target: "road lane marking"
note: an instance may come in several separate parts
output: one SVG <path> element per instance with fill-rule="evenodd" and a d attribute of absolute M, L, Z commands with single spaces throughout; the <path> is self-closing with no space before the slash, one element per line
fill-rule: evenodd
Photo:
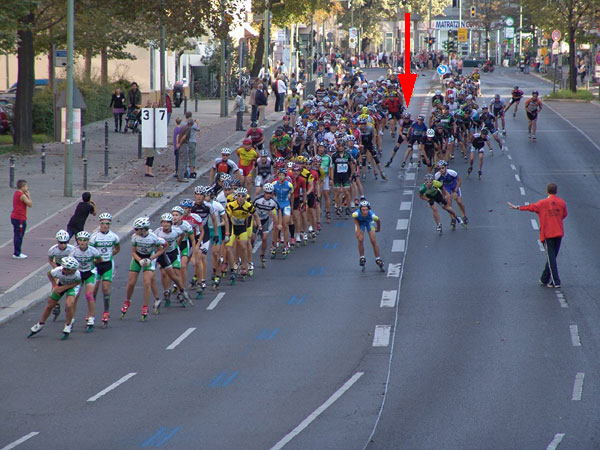
<path fill-rule="evenodd" d="M 400 205 L 400 211 L 407 211 L 411 209 L 412 203 L 411 201 L 406 202 L 402 201 Z"/>
<path fill-rule="evenodd" d="M 390 263 L 388 267 L 387 277 L 399 277 L 400 275 L 401 263 L 396 264 L 392 264 Z"/>
<path fill-rule="evenodd" d="M 575 401 L 580 401 L 582 397 L 582 394 L 584 378 L 585 374 L 583 373 L 577 373 L 575 379 L 572 396 L 572 400 Z"/>
<path fill-rule="evenodd" d="M 525 196 L 526 194 L 525 189 L 522 187 L 520 187 L 520 191 L 521 195 Z"/>
<path fill-rule="evenodd" d="M 226 293 L 224 292 L 220 292 L 215 298 L 208 306 L 206 309 L 208 310 L 212 310 L 215 309 L 218 304 L 225 295 Z"/>
<path fill-rule="evenodd" d="M 563 439 L 565 435 L 564 433 L 557 433 L 549 444 L 546 450 L 556 450 L 558 446 Z"/>
<path fill-rule="evenodd" d="M 278 333 L 280 329 L 276 328 L 272 330 L 265 327 L 257 337 L 258 340 L 270 340 L 274 338 Z"/>
<path fill-rule="evenodd" d="M 513 164 L 510 165 L 510 166 L 512 170 L 516 171 L 517 169 L 515 165 Z"/>
<path fill-rule="evenodd" d="M 175 348 L 185 339 L 193 332 L 197 329 L 195 328 L 189 328 L 183 333 L 165 349 L 170 350 L 171 350 Z"/>
<path fill-rule="evenodd" d="M 236 371 L 231 374 L 226 373 L 228 372 L 223 371 L 216 376 L 210 384 L 209 386 L 214 388 L 215 387 L 220 386 L 224 387 L 228 385 L 236 378 L 240 371 Z"/>
<path fill-rule="evenodd" d="M 416 176 L 417 175 L 413 172 L 408 172 L 410 173 L 406 173 L 405 180 L 410 181 L 415 180 Z"/>
<path fill-rule="evenodd" d="M 87 400 L 89 402 L 95 402 L 95 401 L 109 392 L 113 390 L 137 374 L 135 373 L 129 373 L 109 386 Z"/>
<path fill-rule="evenodd" d="M 377 325 L 375 329 L 372 346 L 375 347 L 387 347 L 390 341 L 391 327 L 390 325 Z"/>
<path fill-rule="evenodd" d="M 158 431 L 142 444 L 142 448 L 151 447 L 160 447 L 168 441 L 181 427 L 177 427 L 170 432 L 164 437 L 162 435 L 167 431 L 167 427 L 161 427 Z M 155 443 L 154 441 L 160 438 L 160 440 Z"/>
<path fill-rule="evenodd" d="M 516 180 L 516 181 L 520 182 L 521 180 L 519 175 L 517 174 L 514 175 L 514 176 Z"/>
<path fill-rule="evenodd" d="M 405 246 L 405 240 L 401 239 L 403 240 L 393 240 L 392 251 L 393 252 L 404 252 Z"/>
<path fill-rule="evenodd" d="M 396 303 L 397 291 L 398 290 L 391 290 L 387 291 L 385 289 L 382 293 L 381 304 L 380 302 L 380 307 L 394 307 Z"/>
<path fill-rule="evenodd" d="M 511 155 L 507 155 L 507 157 L 510 161 L 511 160 L 513 159 Z"/>
<path fill-rule="evenodd" d="M 357 382 L 364 373 L 362 372 L 356 372 L 351 378 L 320 406 L 307 417 L 295 428 L 272 447 L 271 450 L 280 450 L 295 437 L 305 429 L 320 415 L 336 401 Z"/>
<path fill-rule="evenodd" d="M 412 195 L 412 191 L 410 190 L 404 190 L 403 193 L 403 195 Z"/>
<path fill-rule="evenodd" d="M 538 246 L 540 251 L 543 252 L 545 251 L 545 249 L 543 245 L 539 239 L 537 240 Z"/>
<path fill-rule="evenodd" d="M 578 326 L 576 325 L 570 325 L 570 331 L 572 343 L 572 345 L 576 347 L 580 347 L 581 343 L 579 335 Z"/>
<path fill-rule="evenodd" d="M 536 220 L 534 219 L 529 220 L 531 221 L 531 225 L 533 229 L 537 231 L 538 229 L 539 231 L 539 226 Z"/>
<path fill-rule="evenodd" d="M 570 121 L 563 116 L 551 107 L 547 105 L 549 109 L 559 116 L 580 133 L 599 151 L 600 151 L 600 146 L 585 133 L 582 130 L 576 126 Z"/>
<path fill-rule="evenodd" d="M 39 434 L 39 432 L 32 432 L 11 443 L 1 449 L 0 450 L 10 450 L 14 448 L 28 440 L 33 437 Z"/>
<path fill-rule="evenodd" d="M 396 230 L 406 230 L 408 227 L 408 219 L 398 219 L 397 221 Z"/>
<path fill-rule="evenodd" d="M 556 294 L 560 304 L 562 308 L 568 308 L 568 304 L 563 294 L 559 292 L 556 293 Z"/>

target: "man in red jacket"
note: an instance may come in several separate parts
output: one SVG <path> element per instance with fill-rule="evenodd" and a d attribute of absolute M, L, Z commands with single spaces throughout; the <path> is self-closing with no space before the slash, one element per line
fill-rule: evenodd
<path fill-rule="evenodd" d="M 553 183 L 547 184 L 547 191 L 548 197 L 530 205 L 518 206 L 508 202 L 508 206 L 512 209 L 535 212 L 538 215 L 540 223 L 540 241 L 543 243 L 546 250 L 547 260 L 544 270 L 540 279 L 540 283 L 552 288 L 560 288 L 560 280 L 557 268 L 556 258 L 560 248 L 562 238 L 564 234 L 563 220 L 567 217 L 567 211 L 566 202 L 557 196 L 557 185 Z"/>

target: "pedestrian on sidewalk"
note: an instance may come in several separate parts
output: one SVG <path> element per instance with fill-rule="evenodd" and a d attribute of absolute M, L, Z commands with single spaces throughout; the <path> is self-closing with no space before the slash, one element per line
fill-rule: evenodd
<path fill-rule="evenodd" d="M 284 105 L 285 97 L 287 93 L 287 86 L 284 80 L 284 75 L 279 75 L 276 82 L 276 91 L 277 97 L 276 108 L 275 110 L 280 112 L 284 110 Z"/>
<path fill-rule="evenodd" d="M 196 153 L 197 139 L 196 132 L 200 130 L 199 125 L 197 119 L 193 119 L 191 111 L 186 111 L 185 116 L 189 125 L 189 121 L 192 120 L 192 127 L 190 133 L 190 137 L 188 141 L 188 152 L 189 172 L 189 177 L 196 179 L 197 175 L 195 171 Z"/>
<path fill-rule="evenodd" d="M 243 127 L 243 117 L 245 110 L 245 105 L 243 96 L 243 92 L 240 88 L 237 92 L 237 95 L 234 101 L 234 105 L 233 110 L 236 114 L 236 131 L 246 131 Z"/>
<path fill-rule="evenodd" d="M 182 127 L 181 124 L 182 120 L 180 117 L 176 117 L 175 121 L 176 125 L 173 132 L 173 142 L 175 162 L 175 169 L 174 176 L 176 177 L 178 176 L 179 156 L 179 148 L 177 139 Z"/>
<path fill-rule="evenodd" d="M 124 94 L 121 91 L 120 87 L 117 86 L 114 91 L 112 95 L 111 100 L 109 107 L 113 108 L 114 121 L 115 127 L 115 132 L 119 132 L 122 130 L 123 114 L 124 114 L 127 101 Z"/>
<path fill-rule="evenodd" d="M 263 84 L 259 84 L 259 85 L 255 95 L 255 99 L 258 111 L 258 124 L 259 126 L 264 123 L 265 115 L 265 110 L 268 103 L 267 98 L 267 94 Z"/>
<path fill-rule="evenodd" d="M 192 132 L 192 128 L 194 124 L 194 121 L 191 117 L 181 129 L 179 133 L 177 142 L 179 150 L 179 163 L 177 181 L 180 182 L 184 182 L 187 177 L 187 173 L 189 142 L 190 136 Z"/>
<path fill-rule="evenodd" d="M 89 214 L 96 215 L 96 206 L 93 200 L 91 200 L 91 192 L 84 192 L 82 195 L 82 201 L 78 204 L 74 213 L 67 225 L 67 231 L 69 234 L 70 238 L 77 234 L 79 232 L 84 230 L 86 221 L 89 215 Z"/>
<path fill-rule="evenodd" d="M 539 281 L 542 284 L 552 288 L 560 288 L 561 284 L 560 278 L 558 272 L 556 259 L 560 248 L 561 242 L 564 232 L 563 220 L 567 217 L 567 209 L 565 201 L 557 196 L 557 185 L 554 183 L 549 183 L 546 190 L 548 197 L 533 204 L 521 206 L 517 206 L 507 201 L 509 208 L 524 211 L 529 211 L 534 212 L 538 215 L 540 223 L 540 240 L 543 244 L 546 251 L 547 261 L 543 272 Z"/>
<path fill-rule="evenodd" d="M 11 215 L 11 222 L 13 226 L 13 241 L 14 247 L 13 258 L 18 259 L 24 259 L 28 256 L 21 252 L 22 242 L 26 228 L 27 212 L 27 208 L 32 206 L 32 200 L 28 188 L 27 180 L 17 180 L 17 189 L 13 196 L 13 209 Z"/>
<path fill-rule="evenodd" d="M 255 96 L 257 89 L 257 82 L 255 79 L 252 83 L 252 87 L 250 91 L 249 98 L 249 104 L 251 107 L 251 116 L 250 121 L 252 122 L 257 120 L 258 110 L 258 108 L 256 104 Z"/>

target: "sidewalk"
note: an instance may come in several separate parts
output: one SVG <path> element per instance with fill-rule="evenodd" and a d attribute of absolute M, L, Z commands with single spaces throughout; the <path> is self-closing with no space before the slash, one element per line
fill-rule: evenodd
<path fill-rule="evenodd" d="M 4 155 L 0 161 L 0 195 L 4 198 L 3 205 L 7 226 L 0 228 L 0 324 L 42 300 L 47 295 L 47 249 L 54 244 L 56 230 L 64 229 L 82 194 L 82 171 L 81 148 L 79 144 L 73 145 L 73 198 L 63 198 L 63 143 L 46 144 L 46 174 L 41 174 L 40 154 L 15 157 L 15 180 L 27 179 L 34 206 L 28 211 L 27 229 L 23 244 L 23 252 L 30 257 L 22 261 L 12 259 L 12 227 L 9 220 L 14 189 L 9 188 L 9 155 Z M 113 119 L 109 119 L 109 176 L 104 178 L 104 121 L 85 126 L 87 142 L 86 151 L 88 162 L 88 186 L 99 212 L 109 211 L 113 216 L 113 229 L 121 238 L 131 233 L 131 223 L 136 217 L 152 214 L 194 182 L 177 183 L 174 177 L 174 159 L 171 138 L 176 116 L 184 117 L 183 108 L 174 108 L 169 129 L 169 148 L 155 157 L 154 170 L 155 178 L 144 177 L 144 158 L 137 160 L 138 135 L 114 133 Z M 198 101 L 198 112 L 194 113 L 194 102 L 188 102 L 188 108 L 200 124 L 201 130 L 197 134 L 197 176 L 209 170 L 211 161 L 219 154 L 222 147 L 238 148 L 245 133 L 235 131 L 235 117 L 220 118 L 218 100 Z M 283 113 L 273 113 L 274 102 L 270 100 L 264 128 L 272 126 L 281 119 Z M 97 225 L 97 219 L 91 215 L 85 227 L 91 232 Z M 146 198 L 147 191 L 161 191 L 165 194 L 160 198 Z M 249 122 L 249 116 L 245 116 L 245 127 Z M 42 146 L 36 146 L 38 152 Z"/>

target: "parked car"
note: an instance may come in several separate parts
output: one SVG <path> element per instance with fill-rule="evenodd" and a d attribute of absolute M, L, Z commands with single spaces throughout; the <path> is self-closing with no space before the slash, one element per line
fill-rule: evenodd
<path fill-rule="evenodd" d="M 14 83 L 7 91 L 0 93 L 0 100 L 10 100 L 15 101 L 18 83 Z M 49 79 L 35 79 L 34 89 L 43 89 L 47 87 L 49 83 Z"/>
<path fill-rule="evenodd" d="M 485 64 L 487 60 L 483 57 L 478 57 L 474 55 L 472 55 L 463 58 L 463 66 L 466 67 L 477 67 L 482 68 L 484 64 Z"/>

